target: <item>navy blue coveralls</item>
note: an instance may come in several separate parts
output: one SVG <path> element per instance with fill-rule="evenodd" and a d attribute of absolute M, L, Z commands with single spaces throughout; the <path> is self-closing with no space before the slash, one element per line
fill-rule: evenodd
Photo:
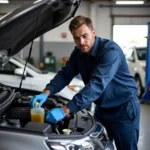
<path fill-rule="evenodd" d="M 84 83 L 85 87 L 77 94 L 73 98 L 66 106 L 74 113 L 78 112 L 78 111 L 88 107 L 93 101 L 96 105 L 95 114 L 95 118 L 101 122 L 106 128 L 111 139 L 115 141 L 116 146 L 118 150 L 138 150 L 137 145 L 139 134 L 139 126 L 140 106 L 139 101 L 136 95 L 137 93 L 137 89 L 136 84 L 134 78 L 130 75 L 127 63 L 123 52 L 119 46 L 114 42 L 110 40 L 104 39 L 97 36 L 95 42 L 90 54 L 82 53 L 76 46 L 72 53 L 68 62 L 65 67 L 63 67 L 49 84 L 48 83 L 45 89 L 49 89 L 52 95 L 62 90 L 65 86 L 69 84 L 73 77 L 80 73 Z"/>

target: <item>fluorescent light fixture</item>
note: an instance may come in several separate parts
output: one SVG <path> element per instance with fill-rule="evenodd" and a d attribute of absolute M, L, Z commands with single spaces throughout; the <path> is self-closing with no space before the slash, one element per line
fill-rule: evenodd
<path fill-rule="evenodd" d="M 127 0 L 129 1 L 116 1 L 116 4 L 121 4 L 119 5 L 128 4 L 132 4 L 130 5 L 135 4 L 144 4 L 144 1 L 133 1 Z"/>
<path fill-rule="evenodd" d="M 9 1 L 7 0 L 0 0 L 0 3 L 9 3 Z"/>

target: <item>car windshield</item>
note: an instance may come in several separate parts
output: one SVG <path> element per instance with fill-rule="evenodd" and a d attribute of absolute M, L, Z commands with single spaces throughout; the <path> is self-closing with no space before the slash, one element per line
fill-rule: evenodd
<path fill-rule="evenodd" d="M 138 48 L 137 50 L 136 48 L 138 59 L 141 60 L 146 60 L 146 48 Z"/>
<path fill-rule="evenodd" d="M 38 69 L 29 63 L 27 63 L 27 67 L 38 73 L 43 74 L 48 73 L 46 71 L 42 71 Z M 24 65 L 25 65 L 26 62 L 18 57 L 13 57 L 13 59 L 17 60 L 19 62 Z"/>

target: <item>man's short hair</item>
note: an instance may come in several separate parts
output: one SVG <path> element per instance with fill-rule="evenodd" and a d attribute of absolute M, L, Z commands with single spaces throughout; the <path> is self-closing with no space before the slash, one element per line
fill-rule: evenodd
<path fill-rule="evenodd" d="M 70 22 L 69 27 L 70 32 L 72 32 L 72 30 L 77 29 L 84 24 L 87 25 L 90 29 L 94 29 L 93 28 L 92 20 L 90 18 L 79 15 L 80 16 L 77 16 Z"/>

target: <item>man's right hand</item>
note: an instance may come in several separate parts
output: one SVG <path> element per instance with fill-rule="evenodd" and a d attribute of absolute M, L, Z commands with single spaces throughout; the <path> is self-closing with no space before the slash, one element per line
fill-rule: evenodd
<path fill-rule="evenodd" d="M 39 104 L 37 106 L 37 107 L 41 107 L 43 104 L 47 99 L 48 95 L 44 93 L 40 93 L 42 94 L 36 95 L 30 100 L 30 104 L 32 108 L 35 107 L 35 104 L 38 100 Z"/>

